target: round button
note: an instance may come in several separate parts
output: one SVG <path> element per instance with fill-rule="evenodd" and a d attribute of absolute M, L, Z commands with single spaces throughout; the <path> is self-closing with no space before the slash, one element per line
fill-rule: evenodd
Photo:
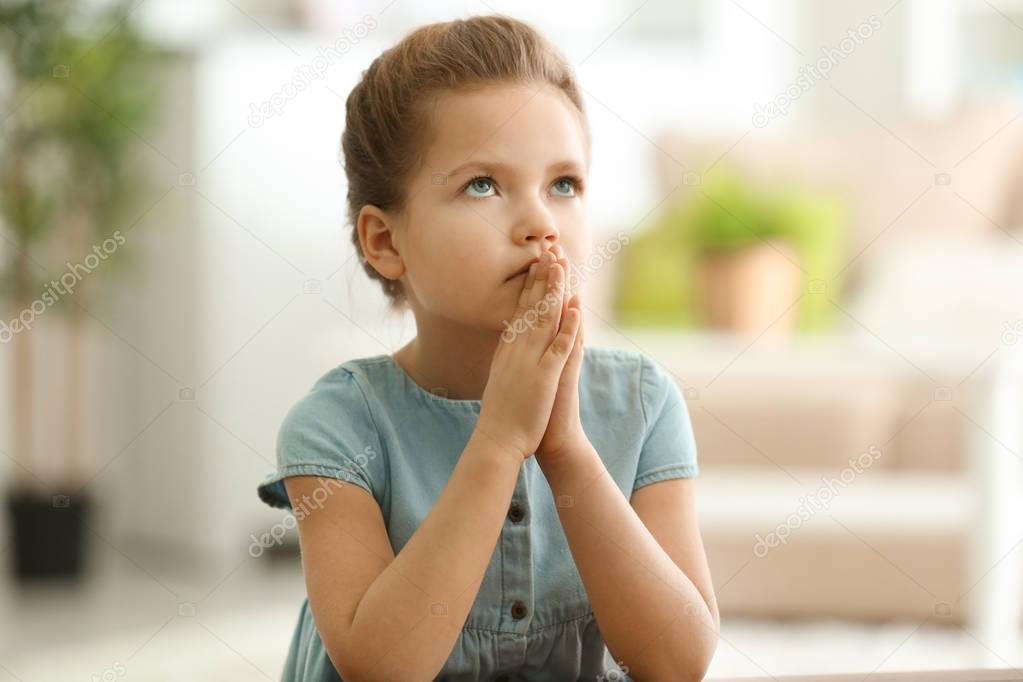
<path fill-rule="evenodd" d="M 525 513 L 522 507 L 519 503 L 515 502 L 509 507 L 508 517 L 512 522 L 517 523 L 524 519 Z"/>
<path fill-rule="evenodd" d="M 521 601 L 517 601 L 512 604 L 511 613 L 513 619 L 518 620 L 523 618 L 528 614 L 528 610 L 525 604 Z"/>

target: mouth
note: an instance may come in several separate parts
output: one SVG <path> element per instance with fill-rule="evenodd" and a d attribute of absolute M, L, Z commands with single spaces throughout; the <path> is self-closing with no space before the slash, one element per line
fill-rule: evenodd
<path fill-rule="evenodd" d="M 525 264 L 519 271 L 508 277 L 506 281 L 512 281 L 525 276 L 528 272 L 532 264 L 538 262 L 540 258 L 536 258 Z"/>
<path fill-rule="evenodd" d="M 540 261 L 540 257 L 539 255 L 528 261 L 517 271 L 506 279 L 506 281 L 514 281 L 526 275 L 532 265 Z M 560 245 L 555 245 L 548 251 L 560 260 L 564 253 Z"/>

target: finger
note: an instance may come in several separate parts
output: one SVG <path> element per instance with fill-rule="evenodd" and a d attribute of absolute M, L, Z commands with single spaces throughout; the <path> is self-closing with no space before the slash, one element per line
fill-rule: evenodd
<path fill-rule="evenodd" d="M 560 316 L 562 309 L 562 303 L 564 291 L 564 271 L 559 263 L 556 262 L 550 266 L 545 296 L 538 302 L 537 307 L 539 326 L 547 330 L 548 334 L 544 338 L 546 343 L 550 342 L 557 330 L 560 323 Z"/>
<path fill-rule="evenodd" d="M 538 266 L 536 262 L 531 264 L 529 269 L 527 273 L 526 281 L 524 284 L 524 289 L 528 290 L 531 289 L 534 283 L 537 269 Z"/>
<path fill-rule="evenodd" d="M 561 258 L 562 267 L 565 269 L 565 294 L 562 298 L 562 307 L 559 316 L 559 326 L 563 322 L 569 306 L 569 288 L 571 273 L 571 264 L 568 258 Z"/>
<path fill-rule="evenodd" d="M 575 344 L 581 348 L 583 341 L 583 313 L 581 307 L 581 300 L 578 291 L 570 297 L 566 296 L 567 300 L 566 309 L 566 316 L 568 313 L 567 311 L 574 310 L 580 321 L 580 325 Z"/>
<path fill-rule="evenodd" d="M 523 312 L 528 306 L 529 298 L 535 278 L 535 273 L 538 265 L 534 262 L 530 267 L 526 276 L 522 291 L 520 292 L 519 303 L 518 301 L 519 312 Z"/>
<path fill-rule="evenodd" d="M 575 292 L 569 299 L 568 305 L 569 309 L 574 309 L 580 320 L 580 338 L 582 335 L 582 331 L 583 313 L 582 309 L 581 298 L 578 292 Z"/>
<path fill-rule="evenodd" d="M 559 382 L 559 386 L 566 387 L 577 390 L 579 384 L 583 357 L 582 326 L 581 321 L 579 327 L 574 337 L 571 349 L 562 369 Z"/>
<path fill-rule="evenodd" d="M 563 255 L 564 266 L 567 274 L 566 281 L 569 284 L 571 284 L 571 279 L 570 277 L 575 268 L 575 266 L 570 257 L 566 254 Z"/>
<path fill-rule="evenodd" d="M 580 329 L 581 317 L 578 309 L 569 309 L 565 323 L 555 337 L 545 352 L 541 362 L 547 370 L 558 371 L 563 369 L 566 362 L 574 347 L 576 338 Z"/>
<path fill-rule="evenodd" d="M 579 328 L 575 339 L 575 343 L 573 351 L 573 357 L 570 358 L 569 362 L 574 364 L 576 373 L 581 366 L 584 350 L 584 328 L 582 316 L 582 311 L 579 305 L 579 301 L 578 296 L 573 296 L 574 305 L 570 306 L 570 310 L 574 310 L 579 319 Z"/>
<path fill-rule="evenodd" d="M 535 306 L 543 298 L 546 293 L 549 280 L 550 270 L 550 265 L 553 261 L 552 257 L 547 253 L 543 253 L 538 262 L 534 279 L 531 289 L 529 299 L 529 306 L 535 310 Z"/>
<path fill-rule="evenodd" d="M 546 320 L 549 316 L 550 297 L 553 257 L 549 252 L 544 252 L 538 262 L 534 282 L 528 298 L 528 304 L 523 314 L 530 331 L 546 326 Z M 545 328 L 540 336 L 545 347 L 551 340 L 552 334 Z"/>
<path fill-rule="evenodd" d="M 547 276 L 545 272 L 541 274 L 544 269 L 544 259 L 542 255 L 539 260 L 531 265 L 527 273 L 523 289 L 520 293 L 518 308 L 515 315 L 516 321 L 524 321 L 531 329 L 536 322 L 536 305 L 542 294 L 537 292 L 544 290 Z"/>
<path fill-rule="evenodd" d="M 583 345 L 583 322 L 581 309 L 576 305 L 570 305 L 569 310 L 573 316 L 577 316 L 579 320 L 579 328 L 575 335 L 571 350 L 562 371 L 559 383 L 560 386 L 577 387 L 579 380 L 584 352 Z"/>

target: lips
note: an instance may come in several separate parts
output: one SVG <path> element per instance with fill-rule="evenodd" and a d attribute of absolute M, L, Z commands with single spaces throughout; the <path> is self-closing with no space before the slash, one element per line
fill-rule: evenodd
<path fill-rule="evenodd" d="M 532 264 L 539 261 L 539 256 L 525 263 L 520 269 L 506 279 L 510 280 L 527 273 Z"/>

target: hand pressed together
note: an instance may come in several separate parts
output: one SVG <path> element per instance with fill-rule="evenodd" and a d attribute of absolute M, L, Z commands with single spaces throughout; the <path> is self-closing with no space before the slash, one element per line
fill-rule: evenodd
<path fill-rule="evenodd" d="M 537 460 L 541 467 L 552 464 L 568 455 L 587 441 L 580 419 L 579 398 L 578 386 L 584 351 L 584 341 L 581 320 L 581 302 L 578 290 L 569 297 L 564 298 L 564 304 L 559 316 L 561 324 L 565 324 L 567 312 L 571 309 L 576 311 L 580 321 L 571 352 L 562 371 L 546 431 L 536 451 Z M 571 262 L 562 253 L 560 247 L 555 246 L 560 263 L 566 274 L 566 282 L 571 282 Z"/>
<path fill-rule="evenodd" d="M 487 435 L 509 445 L 517 456 L 527 458 L 535 452 L 541 466 L 547 460 L 559 457 L 582 436 L 578 402 L 578 379 L 582 356 L 581 314 L 578 296 L 566 297 L 569 262 L 556 247 L 542 255 L 526 276 L 512 324 L 507 325 L 494 353 L 477 427 Z"/>

